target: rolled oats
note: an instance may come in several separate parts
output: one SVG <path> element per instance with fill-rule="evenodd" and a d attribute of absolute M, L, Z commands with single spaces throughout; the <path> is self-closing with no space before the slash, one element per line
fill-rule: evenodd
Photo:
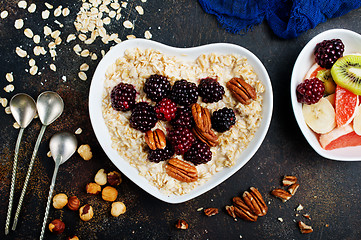
<path fill-rule="evenodd" d="M 134 27 L 133 23 L 128 20 L 127 20 L 123 22 L 123 26 L 126 28 L 131 29 L 129 28 L 134 28 Z"/>
<path fill-rule="evenodd" d="M 24 9 L 26 9 L 27 5 L 27 2 L 23 0 L 22 0 L 18 2 L 18 7 Z"/>
<path fill-rule="evenodd" d="M 29 61 L 29 65 L 30 67 L 35 65 L 36 63 L 37 62 L 33 59 L 30 59 Z"/>
<path fill-rule="evenodd" d="M 1 12 L 0 16 L 3 20 L 4 19 L 8 16 L 8 11 L 5 10 Z"/>
<path fill-rule="evenodd" d="M 87 76 L 86 73 L 81 71 L 81 72 L 78 73 L 78 76 L 81 80 L 86 81 L 87 80 Z"/>
<path fill-rule="evenodd" d="M 49 68 L 53 71 L 55 72 L 57 69 L 56 70 L 56 65 L 54 64 L 50 64 Z"/>
<path fill-rule="evenodd" d="M 25 29 L 24 30 L 24 35 L 29 38 L 33 38 L 34 35 L 31 29 L 27 28 Z"/>
<path fill-rule="evenodd" d="M 14 121 L 13 126 L 15 129 L 19 129 L 20 127 L 20 126 L 16 121 L 15 123 Z"/>
<path fill-rule="evenodd" d="M 80 71 L 88 71 L 89 69 L 89 65 L 85 63 L 83 63 L 80 67 Z"/>
<path fill-rule="evenodd" d="M 24 23 L 23 19 L 19 19 L 15 20 L 15 21 L 14 25 L 16 29 L 21 29 L 23 27 Z"/>
<path fill-rule="evenodd" d="M 33 3 L 29 5 L 31 6 L 28 7 L 28 12 L 33 13 L 36 11 L 36 5 L 37 4 Z"/>
<path fill-rule="evenodd" d="M 144 9 L 140 6 L 136 6 L 135 8 L 139 15 L 143 15 L 144 13 Z"/>
<path fill-rule="evenodd" d="M 9 101 L 5 98 L 0 98 L 0 102 L 3 107 L 5 108 L 7 106 L 8 102 Z"/>
<path fill-rule="evenodd" d="M 62 13 L 62 6 L 60 6 L 54 10 L 54 15 L 55 17 L 59 17 Z"/>
<path fill-rule="evenodd" d="M 62 11 L 62 15 L 65 17 L 69 15 L 70 14 L 70 10 L 68 8 L 64 8 Z"/>
<path fill-rule="evenodd" d="M 7 114 L 11 114 L 11 110 L 9 106 L 5 108 L 5 113 Z"/>
<path fill-rule="evenodd" d="M 78 135 L 82 133 L 82 129 L 80 128 L 78 128 L 75 132 L 76 135 Z"/>
<path fill-rule="evenodd" d="M 14 89 L 14 85 L 10 84 L 8 84 L 5 88 L 4 86 L 4 91 L 8 93 L 12 92 Z"/>
<path fill-rule="evenodd" d="M 43 31 L 44 35 L 46 36 L 51 35 L 52 31 L 50 27 L 46 26 L 44 26 Z"/>
<path fill-rule="evenodd" d="M 34 35 L 33 38 L 34 43 L 36 44 L 40 43 L 40 36 L 38 35 Z"/>
<path fill-rule="evenodd" d="M 13 82 L 14 78 L 13 77 L 13 73 L 6 73 L 5 77 L 8 82 Z"/>
<path fill-rule="evenodd" d="M 17 55 L 23 58 L 27 56 L 27 52 L 19 47 L 17 47 L 16 50 Z"/>
<path fill-rule="evenodd" d="M 42 18 L 44 19 L 48 19 L 50 15 L 50 11 L 49 10 L 46 10 L 42 11 Z"/>
<path fill-rule="evenodd" d="M 145 30 L 144 37 L 147 39 L 151 39 L 152 37 L 152 35 L 148 29 L 146 32 Z"/>
<path fill-rule="evenodd" d="M 38 67 L 35 65 L 31 67 L 29 71 L 30 74 L 33 75 L 37 74 L 38 72 Z"/>
<path fill-rule="evenodd" d="M 44 3 L 47 8 L 49 9 L 53 9 L 53 5 L 50 4 L 46 2 Z"/>
<path fill-rule="evenodd" d="M 69 34 L 66 41 L 69 42 L 75 40 L 76 38 L 75 34 Z"/>

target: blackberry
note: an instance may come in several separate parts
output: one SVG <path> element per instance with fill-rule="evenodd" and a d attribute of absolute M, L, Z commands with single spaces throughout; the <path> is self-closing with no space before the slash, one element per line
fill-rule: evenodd
<path fill-rule="evenodd" d="M 297 99 L 298 102 L 308 104 L 308 105 L 317 103 L 323 96 L 325 89 L 323 82 L 316 78 L 311 78 L 313 79 L 307 79 L 303 82 L 298 85 L 296 89 L 296 93 Z"/>
<path fill-rule="evenodd" d="M 177 127 L 184 126 L 182 127 L 192 128 L 195 124 L 193 116 L 190 107 L 180 107 L 182 108 L 177 108 L 175 119 L 174 119 L 170 122 L 173 127 Z"/>
<path fill-rule="evenodd" d="M 171 85 L 166 76 L 163 76 L 155 74 L 156 75 L 152 75 L 146 80 L 143 91 L 147 94 L 147 97 L 153 101 L 158 102 L 162 100 L 163 98 L 167 97 L 171 89 Z"/>
<path fill-rule="evenodd" d="M 169 121 L 175 118 L 177 109 L 176 104 L 169 99 L 165 98 L 164 99 L 157 103 L 155 107 L 156 115 L 157 113 L 157 118 L 165 121 Z"/>
<path fill-rule="evenodd" d="M 158 119 L 157 120 L 156 113 L 154 107 L 145 102 L 140 102 L 135 105 L 135 106 L 132 112 L 130 120 L 130 125 L 134 128 L 143 132 L 145 132 L 149 130 L 154 127 Z"/>
<path fill-rule="evenodd" d="M 222 99 L 225 92 L 224 87 L 217 82 L 216 79 L 210 78 L 206 78 L 201 80 L 199 85 L 198 88 L 199 96 L 202 97 L 203 102 L 208 103 L 218 102 L 218 101 Z"/>
<path fill-rule="evenodd" d="M 170 96 L 171 100 L 176 103 L 182 106 L 188 106 L 192 104 L 193 103 L 197 102 L 198 96 L 198 92 L 197 87 L 195 83 L 189 82 L 183 79 L 175 82 L 172 88 L 172 90 Z"/>
<path fill-rule="evenodd" d="M 112 89 L 110 97 L 111 97 L 111 104 L 112 108 L 118 111 L 126 111 L 131 109 L 135 106 L 136 91 L 133 85 L 125 83 L 120 83 L 117 85 Z"/>
<path fill-rule="evenodd" d="M 205 143 L 199 140 L 196 140 L 191 147 L 184 155 L 184 159 L 191 162 L 196 165 L 205 163 L 211 160 L 212 158 L 212 153 L 209 146 Z"/>
<path fill-rule="evenodd" d="M 167 145 L 164 149 L 159 149 L 153 150 L 149 149 L 148 152 L 148 157 L 147 159 L 152 162 L 159 163 L 160 161 L 164 161 L 169 159 L 174 156 L 174 151 L 172 147 L 168 142 Z"/>
<path fill-rule="evenodd" d="M 169 140 L 174 148 L 175 153 L 179 155 L 181 155 L 188 151 L 189 149 L 192 145 L 195 140 L 193 134 L 189 128 L 183 127 L 177 127 L 179 128 L 175 128 L 169 132 L 168 136 Z"/>
<path fill-rule="evenodd" d="M 339 39 L 333 39 L 331 40 L 325 40 L 317 44 L 314 53 L 315 57 L 315 61 L 322 67 L 329 69 L 331 69 L 331 68 L 336 61 L 338 59 L 343 56 L 344 49 L 344 45 L 342 41 Z"/>
<path fill-rule="evenodd" d="M 227 108 L 225 107 L 223 108 L 218 110 L 214 112 L 211 118 L 212 128 L 216 130 L 218 132 L 224 132 L 228 130 L 234 125 L 236 121 L 236 117 L 234 112 L 231 108 Z"/>

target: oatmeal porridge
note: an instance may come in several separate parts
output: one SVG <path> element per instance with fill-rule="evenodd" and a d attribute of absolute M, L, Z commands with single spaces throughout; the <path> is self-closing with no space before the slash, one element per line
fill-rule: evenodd
<path fill-rule="evenodd" d="M 154 49 L 143 49 L 136 48 L 126 50 L 123 57 L 118 58 L 106 71 L 102 100 L 102 114 L 111 136 L 112 146 L 119 154 L 123 158 L 138 170 L 140 175 L 144 177 L 166 195 L 180 195 L 188 193 L 197 186 L 202 185 L 216 173 L 227 167 L 232 167 L 241 153 L 245 150 L 259 127 L 262 117 L 262 111 L 264 87 L 246 58 L 235 54 L 221 55 L 212 53 L 200 55 L 196 60 L 188 61 L 170 55 L 166 55 Z M 147 98 L 143 90 L 144 84 L 147 78 L 155 74 L 166 76 L 172 85 L 178 80 L 185 79 L 198 85 L 200 79 L 210 77 L 215 78 L 224 87 L 225 93 L 221 101 L 213 103 L 204 103 L 199 96 L 197 104 L 208 109 L 211 114 L 216 110 L 226 107 L 234 109 L 236 117 L 236 123 L 227 131 L 223 133 L 215 132 L 218 137 L 218 145 L 210 148 L 212 153 L 212 159 L 205 164 L 195 165 L 199 175 L 196 182 L 182 182 L 171 177 L 165 171 L 166 161 L 156 163 L 148 161 L 147 145 L 144 139 L 144 133 L 131 127 L 130 122 L 131 111 L 124 112 L 114 110 L 111 105 L 110 94 L 113 88 L 121 82 L 132 84 L 137 91 L 136 102 L 144 101 L 154 105 L 151 100 Z M 257 97 L 248 105 L 244 105 L 237 101 L 226 87 L 226 83 L 234 77 L 241 77 L 256 90 Z M 165 134 L 170 127 L 169 123 L 159 120 L 153 129 L 160 128 Z M 179 154 L 174 158 L 183 159 Z"/>

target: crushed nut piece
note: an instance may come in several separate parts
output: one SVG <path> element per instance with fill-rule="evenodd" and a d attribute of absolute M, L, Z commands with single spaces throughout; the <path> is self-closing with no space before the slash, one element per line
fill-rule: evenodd
<path fill-rule="evenodd" d="M 301 221 L 299 221 L 298 224 L 300 230 L 302 234 L 305 234 L 313 232 L 313 230 L 311 226 L 307 225 Z"/>
<path fill-rule="evenodd" d="M 284 221 L 283 218 L 279 218 L 281 217 L 277 218 L 278 221 L 283 222 Z"/>
<path fill-rule="evenodd" d="M 148 29 L 146 32 L 145 30 L 144 37 L 147 39 L 151 39 L 152 37 L 152 35 Z"/>
<path fill-rule="evenodd" d="M 118 195 L 118 191 L 113 187 L 109 186 L 106 186 L 102 191 L 102 198 L 103 200 L 112 202 L 115 201 Z"/>
<path fill-rule="evenodd" d="M 51 151 L 48 151 L 47 155 L 49 158 L 52 157 Z"/>
<path fill-rule="evenodd" d="M 308 219 L 311 219 L 310 215 L 307 213 L 302 215 L 304 216 L 304 217 Z"/>
<path fill-rule="evenodd" d="M 88 183 L 86 186 L 86 192 L 89 194 L 95 195 L 100 193 L 101 191 L 101 186 L 99 184 L 95 183 Z"/>
<path fill-rule="evenodd" d="M 183 230 L 188 229 L 188 223 L 184 220 L 178 220 L 175 225 L 175 226 L 177 229 L 181 229 Z"/>
<path fill-rule="evenodd" d="M 285 202 L 291 198 L 293 196 L 290 193 L 282 189 L 276 189 L 274 190 L 270 193 L 276 197 L 280 198 L 283 202 Z"/>
<path fill-rule="evenodd" d="M 95 183 L 99 184 L 100 185 L 105 185 L 107 182 L 107 172 L 106 174 L 104 169 L 100 169 L 97 173 L 94 178 Z"/>
<path fill-rule="evenodd" d="M 114 202 L 113 204 L 112 202 L 111 214 L 112 216 L 117 217 L 120 215 L 125 213 L 126 211 L 126 207 L 124 203 L 122 202 Z"/>
<path fill-rule="evenodd" d="M 87 161 L 91 159 L 92 158 L 92 154 L 90 146 L 87 144 L 83 145 L 82 145 L 77 149 L 79 150 L 77 150 L 79 154 L 83 159 Z"/>
<path fill-rule="evenodd" d="M 50 64 L 49 68 L 53 71 L 55 72 L 57 69 L 56 70 L 56 65 L 54 64 Z"/>
<path fill-rule="evenodd" d="M 291 184 L 293 185 L 289 186 L 287 190 L 288 190 L 288 192 L 292 194 L 293 195 L 294 195 L 299 187 L 299 184 L 295 183 L 296 184 Z"/>
<path fill-rule="evenodd" d="M 296 209 L 298 211 L 300 211 L 304 209 L 304 208 L 300 203 Z"/>
<path fill-rule="evenodd" d="M 204 209 L 204 211 L 205 215 L 209 217 L 214 215 L 218 214 L 218 209 L 216 208 L 206 208 L 208 209 Z"/>
<path fill-rule="evenodd" d="M 283 186 L 289 186 L 293 184 L 297 183 L 297 177 L 293 176 L 284 176 L 283 180 L 282 181 Z"/>
<path fill-rule="evenodd" d="M 75 132 L 75 134 L 79 135 L 80 134 L 82 133 L 82 129 L 80 128 L 78 128 Z"/>

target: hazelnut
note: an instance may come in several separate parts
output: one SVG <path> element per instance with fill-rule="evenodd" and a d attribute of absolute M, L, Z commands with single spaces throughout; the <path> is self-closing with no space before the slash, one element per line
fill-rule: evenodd
<path fill-rule="evenodd" d="M 57 209 L 61 209 L 65 206 L 66 206 L 68 202 L 68 198 L 66 194 L 62 193 L 58 194 L 53 197 L 53 207 Z"/>
<path fill-rule="evenodd" d="M 107 174 L 107 178 L 108 182 L 111 186 L 118 186 L 122 181 L 121 175 L 120 173 L 116 171 L 112 171 Z"/>
<path fill-rule="evenodd" d="M 63 223 L 60 219 L 56 219 L 54 220 L 49 224 L 49 228 L 50 232 L 52 232 L 56 234 L 60 234 L 64 231 L 65 227 L 64 221 Z"/>
<path fill-rule="evenodd" d="M 91 159 L 92 158 L 92 154 L 90 146 L 87 144 L 83 145 L 81 145 L 78 149 L 77 151 L 82 158 L 87 161 Z"/>
<path fill-rule="evenodd" d="M 79 215 L 81 219 L 81 220 L 86 221 L 90 221 L 88 220 L 92 219 L 93 215 L 94 215 L 92 206 L 88 204 L 87 204 L 83 206 L 79 209 Z"/>
<path fill-rule="evenodd" d="M 95 176 L 94 180 L 97 184 L 101 185 L 105 185 L 107 182 L 107 174 L 106 174 L 104 169 L 100 169 Z"/>
<path fill-rule="evenodd" d="M 118 191 L 113 187 L 108 186 L 104 188 L 102 192 L 102 196 L 103 200 L 107 201 L 111 201 L 111 202 L 116 200 L 118 193 Z"/>
<path fill-rule="evenodd" d="M 175 226 L 177 229 L 181 229 L 183 230 L 188 229 L 188 223 L 184 220 L 178 220 L 175 225 Z"/>
<path fill-rule="evenodd" d="M 80 201 L 76 196 L 72 196 L 68 198 L 68 202 L 67 206 L 70 210 L 75 211 L 77 211 L 79 209 L 80 205 Z"/>
<path fill-rule="evenodd" d="M 67 240 L 79 240 L 79 238 L 78 237 L 74 235 L 75 236 L 69 237 L 68 236 Z"/>
<path fill-rule="evenodd" d="M 95 183 L 89 183 L 86 185 L 86 189 L 87 193 L 95 195 L 101 192 L 101 186 L 99 184 Z"/>
<path fill-rule="evenodd" d="M 123 202 L 114 202 L 113 204 L 112 202 L 111 214 L 112 216 L 117 217 L 120 215 L 125 213 L 126 211 L 126 207 Z"/>

